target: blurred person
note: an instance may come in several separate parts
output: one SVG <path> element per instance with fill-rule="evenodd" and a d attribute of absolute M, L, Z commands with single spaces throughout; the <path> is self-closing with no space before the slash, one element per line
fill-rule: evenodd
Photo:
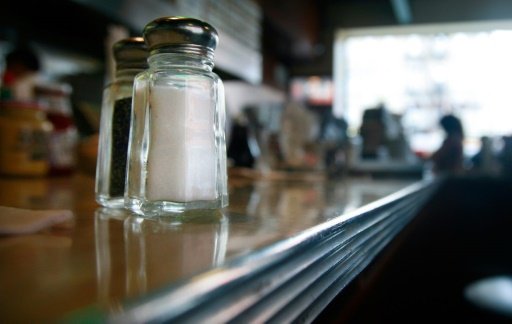
<path fill-rule="evenodd" d="M 463 152 L 463 147 L 464 133 L 462 124 L 459 118 L 453 115 L 445 115 L 440 119 L 439 123 L 446 135 L 441 147 L 435 152 L 433 154 L 431 158 L 433 163 L 433 170 L 436 174 L 447 173 L 461 173 L 463 170 L 464 159 Z"/>
<path fill-rule="evenodd" d="M 499 173 L 499 167 L 496 155 L 493 148 L 493 138 L 486 136 L 482 136 L 480 140 L 481 146 L 479 152 L 474 155 L 471 159 L 472 165 L 472 170 L 480 174 L 485 174 L 490 175 Z"/>
<path fill-rule="evenodd" d="M 362 123 L 359 131 L 362 139 L 362 152 L 361 156 L 363 159 L 378 160 L 386 159 L 390 157 L 389 146 L 388 144 L 394 141 L 400 136 L 401 128 L 399 121 L 391 114 L 385 104 L 381 102 L 375 107 L 366 109 L 363 113 Z"/>
<path fill-rule="evenodd" d="M 34 99 L 34 89 L 37 81 L 38 73 L 41 67 L 39 58 L 35 52 L 28 46 L 20 46 L 8 53 L 5 58 L 5 69 L 2 75 L 2 83 L 0 97 L 1 99 L 14 100 L 29 101 Z"/>
<path fill-rule="evenodd" d="M 503 136 L 502 138 L 503 142 L 503 146 L 498 156 L 498 160 L 500 164 L 502 174 L 507 177 L 512 177 L 512 135 L 508 135 L 510 136 Z"/>

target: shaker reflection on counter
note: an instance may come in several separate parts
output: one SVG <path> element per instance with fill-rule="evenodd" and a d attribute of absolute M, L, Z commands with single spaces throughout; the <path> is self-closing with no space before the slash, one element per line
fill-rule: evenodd
<path fill-rule="evenodd" d="M 223 263 L 226 255 L 228 232 L 228 219 L 220 210 L 209 210 L 193 211 L 183 216 L 183 221 L 178 221 L 174 218 L 142 218 L 120 209 L 98 208 L 96 212 L 95 219 L 98 300 L 103 307 L 116 308 L 125 298 L 140 296 L 154 289 L 171 283 L 181 278 Z M 111 244 L 112 241 L 122 241 L 124 244 Z"/>

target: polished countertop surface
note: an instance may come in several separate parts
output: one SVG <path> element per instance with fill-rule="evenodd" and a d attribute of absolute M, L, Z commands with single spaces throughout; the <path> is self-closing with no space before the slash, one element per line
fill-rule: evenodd
<path fill-rule="evenodd" d="M 223 210 L 193 212 L 177 217 L 142 218 L 126 211 L 101 208 L 94 202 L 94 179 L 87 176 L 78 174 L 68 178 L 50 178 L 28 179 L 0 178 L 0 205 L 33 209 L 70 209 L 74 215 L 74 225 L 69 228 L 54 228 L 36 234 L 0 237 L 0 311 L 2 320 L 11 321 L 53 320 L 71 317 L 92 306 L 106 313 L 122 312 L 125 300 L 135 300 L 169 285 L 178 283 L 209 270 L 214 270 L 228 261 L 247 256 L 278 242 L 295 236 L 306 230 L 319 225 L 393 193 L 411 184 L 412 180 L 372 180 L 368 178 L 345 178 L 332 180 L 316 175 L 302 179 L 288 179 L 284 177 L 277 179 L 254 178 L 230 175 L 230 206 Z"/>

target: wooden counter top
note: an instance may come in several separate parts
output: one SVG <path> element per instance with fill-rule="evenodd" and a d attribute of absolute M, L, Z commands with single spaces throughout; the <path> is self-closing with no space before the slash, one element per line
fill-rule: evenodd
<path fill-rule="evenodd" d="M 412 181 L 374 181 L 367 179 L 348 179 L 329 181 L 314 178 L 306 181 L 268 180 L 253 180 L 241 177 L 230 177 L 230 206 L 224 210 L 195 212 L 186 215 L 181 219 L 163 217 L 150 219 L 138 217 L 123 210 L 112 210 L 101 208 L 94 202 L 94 180 L 90 177 L 78 174 L 69 178 L 18 179 L 0 177 L 0 205 L 34 209 L 66 208 L 73 211 L 76 220 L 72 229 L 54 229 L 31 235 L 9 236 L 0 237 L 0 312 L 2 321 L 37 322 L 67 318 L 106 318 L 121 319 L 125 316 L 145 320 L 139 308 L 159 300 L 171 290 L 176 297 L 184 292 L 183 306 L 176 300 L 176 308 L 191 306 L 201 294 L 211 294 L 219 288 L 237 278 L 246 264 L 269 264 L 283 251 L 305 241 L 332 229 L 349 220 L 393 201 L 385 201 L 366 209 L 357 209 L 406 187 Z M 188 302 L 189 292 L 193 292 L 193 300 Z M 172 310 L 173 303 L 162 304 Z M 395 199 L 401 200 L 407 193 Z M 252 273 L 250 268 L 244 276 Z M 193 286 L 194 281 L 202 284 Z"/>

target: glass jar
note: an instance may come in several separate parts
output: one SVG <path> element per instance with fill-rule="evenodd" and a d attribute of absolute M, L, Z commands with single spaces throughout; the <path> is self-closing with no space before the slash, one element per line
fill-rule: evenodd
<path fill-rule="evenodd" d="M 135 98 L 140 97 L 143 102 L 140 109 L 134 109 L 130 143 L 130 162 L 135 161 L 135 168 L 129 165 L 125 198 L 126 207 L 137 213 L 147 215 L 158 215 L 194 209 L 222 208 L 228 205 L 225 135 L 225 113 L 224 90 L 222 82 L 216 74 L 212 72 L 214 51 L 218 41 L 217 33 L 213 27 L 206 23 L 196 19 L 179 17 L 163 17 L 150 22 L 144 29 L 144 37 L 151 54 L 148 59 L 149 69 L 135 78 Z"/>
<path fill-rule="evenodd" d="M 96 195 L 96 201 L 100 204 L 107 207 L 119 208 L 124 206 L 124 197 L 130 125 L 132 107 L 133 85 L 135 76 L 147 68 L 147 52 L 143 37 L 134 37 L 121 40 L 113 45 L 114 58 L 116 65 L 116 74 L 112 83 L 108 84 L 104 90 L 101 115 L 95 191 Z"/>
<path fill-rule="evenodd" d="M 0 103 L 0 173 L 5 175 L 20 176 L 43 176 L 47 174 L 49 168 L 47 147 L 49 135 L 52 130 L 52 125 L 47 119 L 45 113 L 42 108 L 35 103 L 31 102 L 4 101 Z"/>

